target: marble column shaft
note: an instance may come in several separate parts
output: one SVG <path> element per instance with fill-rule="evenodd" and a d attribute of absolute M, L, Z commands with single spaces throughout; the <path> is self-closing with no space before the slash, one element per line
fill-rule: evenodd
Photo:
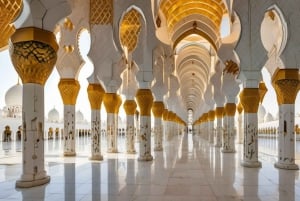
<path fill-rule="evenodd" d="M 103 97 L 104 106 L 105 106 L 107 114 L 107 152 L 110 153 L 117 153 L 118 151 L 118 141 L 117 143 L 118 135 L 118 115 L 120 106 L 122 102 L 121 97 L 115 93 L 105 93 Z"/>
<path fill-rule="evenodd" d="M 278 140 L 278 159 L 276 163 L 275 162 L 275 167 L 283 169 L 287 169 L 298 170 L 299 168 L 295 161 L 295 129 L 295 100 L 300 86 L 299 71 L 298 69 L 278 69 L 274 74 L 272 78 L 272 83 L 277 95 L 277 100 L 279 107 L 279 117 Z"/>
<path fill-rule="evenodd" d="M 135 143 L 134 124 L 134 113 L 135 115 L 137 105 L 135 101 L 133 100 L 126 100 L 123 106 L 126 113 L 126 145 L 127 153 L 132 154 L 136 153 L 135 147 Z"/>
<path fill-rule="evenodd" d="M 214 144 L 214 124 L 215 112 L 212 110 L 208 112 L 208 131 L 209 143 Z"/>
<path fill-rule="evenodd" d="M 224 107 L 217 107 L 216 110 L 217 125 L 216 130 L 216 136 L 215 147 L 221 147 L 222 145 L 223 128 L 223 119 Z"/>
<path fill-rule="evenodd" d="M 136 97 L 138 105 L 140 109 L 140 122 L 139 151 L 139 155 L 138 160 L 143 161 L 149 161 L 153 160 L 153 156 L 151 154 L 151 110 L 153 102 L 153 98 L 152 93 L 150 89 L 139 89 L 136 94 Z"/>
<path fill-rule="evenodd" d="M 234 117 L 236 109 L 236 107 L 235 103 L 227 103 L 224 108 L 225 112 L 224 124 L 223 143 L 222 152 L 227 153 L 234 153 L 235 151 L 235 140 Z"/>
<path fill-rule="evenodd" d="M 258 119 L 257 114 L 260 98 L 259 93 L 259 89 L 257 88 L 244 88 L 242 92 L 240 94 L 240 100 L 242 105 L 244 109 L 244 137 L 243 158 L 241 164 L 242 166 L 249 167 L 261 167 L 261 162 L 258 161 Z"/>
<path fill-rule="evenodd" d="M 15 69 L 22 80 L 23 86 L 23 98 L 22 103 L 23 107 L 22 122 L 23 129 L 22 140 L 22 173 L 20 179 L 16 181 L 16 187 L 21 188 L 27 188 L 42 185 L 49 182 L 50 178 L 45 171 L 44 160 L 44 86 L 53 69 L 57 59 L 57 53 L 58 47 L 54 33 L 45 30 L 33 27 L 29 27 L 27 28 L 17 29 L 11 37 L 9 43 L 11 60 Z"/>
<path fill-rule="evenodd" d="M 101 153 L 101 117 L 100 113 L 102 101 L 104 93 L 104 90 L 100 84 L 94 84 L 90 83 L 87 90 L 91 108 L 91 155 L 90 159 L 93 160 L 103 160 L 103 157 Z"/>
<path fill-rule="evenodd" d="M 152 110 L 154 117 L 154 146 L 155 144 L 154 150 L 157 151 L 162 151 L 163 149 L 163 145 L 162 147 L 163 141 L 163 133 L 162 118 L 164 110 L 164 103 L 159 101 L 155 101 L 152 106 Z"/>

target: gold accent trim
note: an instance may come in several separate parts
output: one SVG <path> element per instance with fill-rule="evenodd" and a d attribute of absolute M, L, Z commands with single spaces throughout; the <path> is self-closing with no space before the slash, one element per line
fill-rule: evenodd
<path fill-rule="evenodd" d="M 135 101 L 133 100 L 126 100 L 123 105 L 124 109 L 126 113 L 126 115 L 134 115 L 136 111 L 137 105 Z"/>
<path fill-rule="evenodd" d="M 64 105 L 76 105 L 76 102 L 78 94 L 80 89 L 80 85 L 78 81 L 72 78 L 62 78 L 59 83 L 58 86 L 60 92 Z"/>
<path fill-rule="evenodd" d="M 242 105 L 240 101 L 237 106 L 237 110 L 240 115 L 243 111 L 244 110 Z"/>
<path fill-rule="evenodd" d="M 210 121 L 214 121 L 215 117 L 215 111 L 214 110 L 210 110 L 208 113 L 208 120 Z"/>
<path fill-rule="evenodd" d="M 155 118 L 162 118 L 164 110 L 164 103 L 161 101 L 155 101 L 152 106 L 152 112 Z"/>
<path fill-rule="evenodd" d="M 264 82 L 260 82 L 259 85 L 259 89 L 260 103 L 262 103 L 265 95 L 267 93 L 268 89 L 267 90 L 266 86 Z"/>
<path fill-rule="evenodd" d="M 162 116 L 164 121 L 167 121 L 168 117 L 168 109 L 164 109 Z"/>
<path fill-rule="evenodd" d="M 112 113 L 117 114 L 119 113 L 119 109 L 122 103 L 122 101 L 121 96 L 115 93 L 105 93 L 103 97 L 103 102 L 107 113 Z"/>
<path fill-rule="evenodd" d="M 216 117 L 218 118 L 222 118 L 224 114 L 224 107 L 217 107 L 215 113 Z"/>
<path fill-rule="evenodd" d="M 90 103 L 91 109 L 96 110 L 100 110 L 101 108 L 102 100 L 105 92 L 103 88 L 100 84 L 89 84 L 87 89 L 88 97 Z"/>
<path fill-rule="evenodd" d="M 204 113 L 202 116 L 202 120 L 203 122 L 207 122 L 208 120 L 208 113 Z"/>
<path fill-rule="evenodd" d="M 218 48 L 216 44 L 215 43 L 215 42 L 209 35 L 202 31 L 196 28 L 191 28 L 193 29 L 188 30 L 183 33 L 174 41 L 173 45 L 173 49 L 175 49 L 177 46 L 183 39 L 192 34 L 196 34 L 202 37 L 208 41 L 213 47 L 217 52 Z"/>
<path fill-rule="evenodd" d="M 15 69 L 22 80 L 23 84 L 30 83 L 34 83 L 44 85 L 51 73 L 53 69 L 57 59 L 57 54 L 58 46 L 56 42 L 56 39 L 53 33 L 48 31 L 36 28 L 31 27 L 19 29 L 11 36 L 10 47 L 9 49 L 11 58 L 13 64 Z"/>
<path fill-rule="evenodd" d="M 139 35 L 141 30 L 142 25 L 141 20 L 142 16 L 141 15 L 136 9 L 133 8 L 125 14 L 122 20 L 120 27 L 120 39 L 122 46 L 126 46 L 128 51 L 129 52 L 133 52 L 137 46 L 138 40 Z"/>
<path fill-rule="evenodd" d="M 225 70 L 224 68 L 223 73 L 227 73 L 231 74 L 236 75 L 239 73 L 239 68 L 237 64 L 238 63 L 233 62 L 235 61 L 229 60 L 227 62 L 226 60 L 225 66 Z"/>
<path fill-rule="evenodd" d="M 234 116 L 236 111 L 236 104 L 234 103 L 226 103 L 225 107 L 224 108 L 224 109 L 226 116 Z"/>
<path fill-rule="evenodd" d="M 239 98 L 240 96 L 240 101 L 244 109 L 244 112 L 247 113 L 257 113 L 260 99 L 259 93 L 259 89 L 257 88 L 244 88 L 242 92 L 240 93 Z"/>
<path fill-rule="evenodd" d="M 55 36 L 52 32 L 34 27 L 27 27 L 25 28 L 21 28 L 17 30 L 16 31 L 11 37 L 11 43 L 15 44 L 16 43 L 30 41 L 41 42 L 41 43 L 49 45 L 50 47 L 54 49 L 54 50 L 56 53 L 59 47 L 56 41 L 56 37 Z"/>
<path fill-rule="evenodd" d="M 112 24 L 113 22 L 113 0 L 90 0 L 90 12 L 89 19 L 90 25 L 96 25 L 100 24 L 101 25 L 105 25 Z"/>
<path fill-rule="evenodd" d="M 138 105 L 140 109 L 140 115 L 143 116 L 150 116 L 151 114 L 151 110 L 153 102 L 153 97 L 152 93 L 150 89 L 138 89 L 137 94 L 136 92 L 136 97 Z"/>
<path fill-rule="evenodd" d="M 298 69 L 277 69 L 273 75 L 272 80 L 272 84 L 276 92 L 277 96 L 277 100 L 279 105 L 284 104 L 294 104 L 300 86 L 299 71 Z"/>

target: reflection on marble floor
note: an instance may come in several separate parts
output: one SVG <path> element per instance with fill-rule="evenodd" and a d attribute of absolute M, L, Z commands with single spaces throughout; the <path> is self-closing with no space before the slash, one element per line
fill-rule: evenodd
<path fill-rule="evenodd" d="M 170 141 L 165 143 L 164 152 L 153 152 L 154 160 L 150 162 L 137 162 L 137 155 L 125 155 L 125 138 L 119 137 L 119 154 L 106 154 L 105 138 L 102 139 L 102 151 L 105 159 L 100 162 L 92 162 L 88 160 L 90 152 L 90 138 L 77 138 L 77 156 L 66 158 L 62 157 L 62 141 L 46 140 L 45 153 L 46 170 L 51 177 L 50 183 L 46 185 L 27 189 L 15 189 L 15 182 L 21 174 L 21 161 L 20 142 L 3 142 L 0 146 L 0 200 L 24 200 L 29 201 L 46 200 L 57 201 L 64 200 L 71 201 L 75 200 L 86 201 L 92 200 L 123 201 L 202 201 L 235 201 L 239 200 L 248 201 L 295 201 L 300 200 L 300 186 L 299 171 L 289 170 L 280 170 L 273 167 L 273 162 L 269 159 L 267 154 L 259 154 L 262 162 L 262 168 L 243 168 L 240 164 L 242 145 L 237 145 L 238 151 L 234 154 L 221 153 L 219 149 L 212 146 L 198 137 L 190 135 L 175 137 Z M 300 161 L 297 160 L 298 166 Z"/>

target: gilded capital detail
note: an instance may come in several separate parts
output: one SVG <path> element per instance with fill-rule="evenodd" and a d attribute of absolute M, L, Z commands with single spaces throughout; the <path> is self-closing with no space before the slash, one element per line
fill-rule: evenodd
<path fill-rule="evenodd" d="M 208 112 L 208 120 L 210 121 L 214 121 L 215 117 L 215 111 L 211 110 Z"/>
<path fill-rule="evenodd" d="M 11 37 L 10 45 L 9 52 L 10 50 L 11 59 L 15 69 L 22 80 L 23 84 L 30 83 L 34 83 L 44 85 L 51 73 L 53 69 L 57 59 L 57 55 L 58 45 L 57 46 L 55 35 L 51 32 L 36 28 L 31 27 L 27 28 L 18 29 Z"/>
<path fill-rule="evenodd" d="M 222 118 L 224 113 L 224 107 L 217 107 L 215 113 L 216 117 L 218 118 Z"/>
<path fill-rule="evenodd" d="M 139 89 L 136 94 L 137 103 L 138 103 L 140 110 L 140 115 L 145 116 L 150 116 L 151 114 L 151 110 L 153 102 L 153 97 L 152 93 L 150 89 Z"/>
<path fill-rule="evenodd" d="M 274 74 L 272 80 L 272 84 L 275 89 L 277 96 L 277 100 L 279 105 L 284 104 L 294 104 L 299 88 L 300 84 L 299 83 L 300 79 L 299 78 L 299 73 L 298 69 L 278 69 Z"/>
<path fill-rule="evenodd" d="M 127 100 L 125 101 L 123 106 L 126 113 L 126 115 L 134 115 L 136 111 L 137 105 L 135 101 L 133 100 Z"/>
<path fill-rule="evenodd" d="M 239 96 L 240 96 L 240 100 L 243 107 L 245 113 L 257 113 L 260 100 L 259 89 L 257 88 L 244 88 L 242 92 L 241 92 Z"/>
<path fill-rule="evenodd" d="M 113 20 L 113 0 L 91 0 L 90 3 L 90 24 L 93 25 L 103 25 L 112 24 Z"/>
<path fill-rule="evenodd" d="M 225 114 L 228 116 L 234 116 L 236 111 L 236 104 L 234 103 L 228 103 L 226 104 L 224 110 L 225 108 Z"/>
<path fill-rule="evenodd" d="M 168 115 L 168 109 L 164 109 L 162 116 L 163 120 L 166 121 L 167 121 Z"/>
<path fill-rule="evenodd" d="M 107 113 L 111 113 L 118 114 L 120 106 L 121 106 L 122 101 L 121 96 L 115 93 L 105 93 L 103 97 L 103 102 Z"/>
<path fill-rule="evenodd" d="M 58 86 L 59 90 L 63 100 L 64 105 L 75 105 L 76 103 L 77 97 L 80 89 L 80 85 L 78 81 L 72 78 L 62 78 L 59 83 Z"/>
<path fill-rule="evenodd" d="M 242 102 L 239 102 L 237 108 L 238 113 L 241 114 L 243 111 L 243 107 L 241 103 Z"/>
<path fill-rule="evenodd" d="M 155 101 L 152 106 L 152 112 L 155 118 L 162 118 L 164 110 L 164 103 L 161 101 Z"/>
<path fill-rule="evenodd" d="M 89 84 L 88 89 L 87 87 L 88 96 L 91 107 L 91 109 L 98 110 L 102 109 L 101 108 L 101 105 L 103 97 L 103 96 L 105 92 L 103 88 L 100 84 Z"/>

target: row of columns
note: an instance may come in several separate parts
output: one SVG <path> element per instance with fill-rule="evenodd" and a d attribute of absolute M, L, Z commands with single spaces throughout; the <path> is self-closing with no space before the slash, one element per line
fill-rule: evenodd
<path fill-rule="evenodd" d="M 236 133 L 234 119 L 236 110 L 238 110 L 238 128 L 239 136 L 237 140 L 241 142 L 243 138 L 243 156 L 241 165 L 247 167 L 261 167 L 261 163 L 258 159 L 258 119 L 257 114 L 258 108 L 263 96 L 260 92 L 260 88 L 244 88 L 239 95 L 240 101 L 237 108 L 235 103 L 227 103 L 224 108 L 220 107 L 203 114 L 194 124 L 194 126 L 198 132 L 204 136 L 211 144 L 215 144 L 216 147 L 222 147 L 222 152 L 230 153 L 235 152 L 235 139 Z M 274 166 L 278 168 L 287 169 L 300 169 L 295 163 L 295 109 L 295 101 L 299 88 L 299 73 L 298 69 L 277 69 L 272 78 L 272 84 L 275 89 L 277 97 L 277 101 L 279 106 L 279 118 L 278 141 L 278 159 Z M 214 132 L 214 123 L 215 117 L 217 122 L 216 129 L 216 135 Z"/>

